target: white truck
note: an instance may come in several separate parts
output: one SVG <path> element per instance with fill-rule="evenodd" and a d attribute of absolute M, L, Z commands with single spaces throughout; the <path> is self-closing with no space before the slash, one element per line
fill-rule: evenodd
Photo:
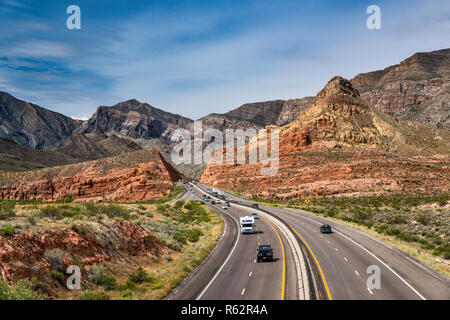
<path fill-rule="evenodd" d="M 250 216 L 246 216 L 244 217 L 240 217 L 240 225 L 241 233 L 255 233 L 256 231 L 255 223 L 254 222 L 254 218 Z"/>

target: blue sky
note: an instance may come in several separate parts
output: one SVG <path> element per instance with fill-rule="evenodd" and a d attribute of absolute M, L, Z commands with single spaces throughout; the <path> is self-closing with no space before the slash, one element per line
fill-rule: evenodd
<path fill-rule="evenodd" d="M 0 89 L 22 99 L 75 118 L 89 118 L 99 105 L 113 105 L 121 101 L 135 98 L 159 108 L 193 118 L 198 118 L 212 112 L 222 113 L 248 102 L 296 98 L 315 95 L 334 74 L 350 78 L 359 73 L 381 69 L 397 63 L 418 51 L 430 51 L 450 47 L 450 0 L 348 1 L 299 0 L 269 1 L 224 0 L 220 1 L 132 0 L 123 1 L 105 0 L 36 1 L 30 0 L 0 0 Z M 368 30 L 366 26 L 366 9 L 371 3 L 381 7 L 382 30 Z M 66 8 L 73 3 L 81 8 L 82 30 L 68 30 L 66 26 Z"/>

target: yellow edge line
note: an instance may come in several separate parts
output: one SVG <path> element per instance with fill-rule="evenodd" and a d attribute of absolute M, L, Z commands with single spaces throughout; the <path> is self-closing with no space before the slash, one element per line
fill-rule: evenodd
<path fill-rule="evenodd" d="M 313 252 L 307 243 L 301 236 L 294 228 L 292 228 L 294 231 L 300 238 L 306 246 L 309 251 L 313 257 L 318 268 L 324 284 L 328 297 L 329 300 L 333 300 L 332 299 L 327 283 L 321 268 L 320 265 Z"/>
<path fill-rule="evenodd" d="M 286 270 L 285 255 L 285 251 L 283 243 L 281 238 L 278 232 L 274 226 L 268 221 L 266 219 L 262 218 L 267 223 L 274 229 L 279 239 L 282 249 L 283 262 L 282 281 L 282 287 L 281 300 L 284 300 L 285 298 L 285 288 Z"/>

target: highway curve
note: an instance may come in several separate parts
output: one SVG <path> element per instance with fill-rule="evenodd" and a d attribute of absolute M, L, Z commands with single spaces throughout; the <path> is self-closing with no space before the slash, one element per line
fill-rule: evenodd
<path fill-rule="evenodd" d="M 323 273 L 323 277 L 332 299 L 352 300 L 357 299 L 393 299 L 397 300 L 426 299 L 450 299 L 450 279 L 397 249 L 390 246 L 371 236 L 340 223 L 305 212 L 289 209 L 259 206 L 265 210 L 282 219 L 291 226 L 307 244 L 320 266 Z M 371 275 L 367 273 L 367 268 L 373 265 L 379 266 L 381 273 L 381 289 L 367 289 L 367 279 Z M 330 224 L 335 232 L 329 234 L 320 234 L 319 229 L 320 225 L 325 223 Z M 246 199 L 227 193 L 227 197 L 243 203 L 255 203 Z M 207 185 L 202 187 L 208 189 Z"/>
<path fill-rule="evenodd" d="M 181 300 L 194 299 L 217 300 L 265 300 L 298 299 L 297 276 L 293 255 L 285 238 L 275 225 L 262 218 L 256 220 L 257 234 L 240 234 L 238 225 L 239 217 L 248 215 L 248 212 L 231 207 L 225 210 L 221 209 L 222 205 L 212 205 L 208 202 L 208 206 L 220 214 L 223 218 L 225 223 L 223 235 L 216 246 L 206 259 L 165 298 L 170 300 L 174 299 Z M 258 244 L 269 244 L 273 247 L 275 262 L 256 263 L 256 251 Z M 200 194 L 195 188 L 193 193 L 187 192 L 182 198 L 183 200 L 200 199 Z"/>

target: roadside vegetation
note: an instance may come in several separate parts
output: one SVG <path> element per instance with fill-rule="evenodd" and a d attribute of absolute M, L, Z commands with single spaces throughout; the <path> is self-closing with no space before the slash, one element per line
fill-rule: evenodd
<path fill-rule="evenodd" d="M 47 203 L 15 201 L 0 201 L 0 236 L 10 237 L 18 233 L 31 233 L 69 228 L 76 230 L 86 229 L 99 233 L 93 236 L 101 238 L 108 237 L 107 228 L 113 220 L 128 220 L 139 225 L 149 231 L 165 244 L 166 248 L 161 256 L 148 255 L 144 256 L 129 256 L 125 259 L 94 265 L 83 265 L 82 270 L 82 290 L 69 291 L 65 288 L 66 278 L 64 262 L 65 247 L 45 251 L 44 257 L 53 269 L 46 276 L 51 278 L 50 284 L 44 279 L 27 279 L 29 286 L 22 282 L 11 284 L 0 283 L 0 288 L 10 288 L 0 291 L 0 299 L 16 297 L 15 285 L 23 292 L 25 299 L 43 299 L 47 297 L 54 299 L 106 300 L 113 299 L 161 299 L 183 280 L 210 252 L 220 237 L 223 227 L 221 217 L 197 201 L 178 201 L 172 205 L 168 203 L 185 191 L 175 187 L 173 193 L 162 201 L 131 203 Z M 78 265 L 82 265 L 81 257 Z"/>
<path fill-rule="evenodd" d="M 450 265 L 450 194 L 415 194 L 411 195 L 397 194 L 351 197 L 325 197 L 309 198 L 307 204 L 304 199 L 284 202 L 258 199 L 252 199 L 272 206 L 285 207 L 303 210 L 348 224 L 373 234 L 426 263 L 449 275 Z"/>

